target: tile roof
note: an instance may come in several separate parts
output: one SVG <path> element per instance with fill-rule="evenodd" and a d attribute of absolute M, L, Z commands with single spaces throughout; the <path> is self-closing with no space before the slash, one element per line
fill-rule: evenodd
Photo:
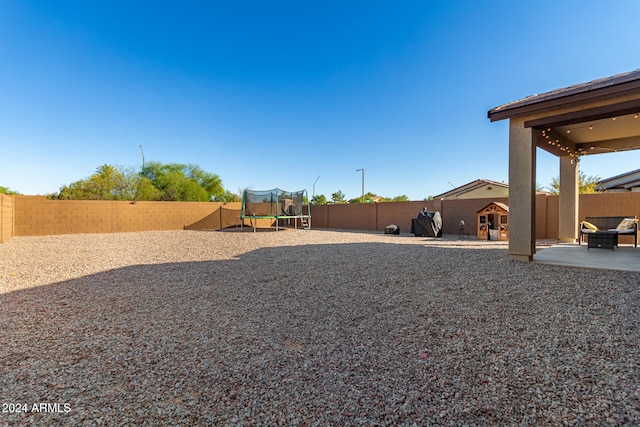
<path fill-rule="evenodd" d="M 627 189 L 640 186 L 640 169 L 635 170 L 612 177 L 600 180 L 597 184 L 596 189 L 598 191 L 603 191 L 616 188 L 621 189 Z"/>
<path fill-rule="evenodd" d="M 501 105 L 488 111 L 489 116 L 496 113 L 530 105 L 596 90 L 626 83 L 636 81 L 640 81 L 640 69 L 637 70 L 618 74 L 612 76 L 574 85 L 567 87 L 554 90 L 540 94 L 535 94 L 516 101 Z"/>

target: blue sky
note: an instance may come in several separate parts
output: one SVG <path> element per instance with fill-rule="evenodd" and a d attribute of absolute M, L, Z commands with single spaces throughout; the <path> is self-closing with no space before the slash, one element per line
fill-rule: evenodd
<path fill-rule="evenodd" d="M 355 169 L 365 168 L 365 190 L 388 197 L 405 194 L 412 200 L 421 200 L 477 179 L 508 181 L 508 122 L 489 123 L 488 109 L 530 95 L 640 68 L 640 1 L 603 2 L 594 0 L 478 1 L 224 1 L 57 1 L 1 0 L 0 11 L 0 185 L 27 195 L 57 192 L 61 186 L 90 176 L 102 163 L 140 168 L 142 144 L 146 161 L 195 164 L 220 176 L 226 189 L 303 189 L 328 196 L 340 189 L 349 199 L 361 195 L 361 174 Z M 583 172 L 604 178 L 640 168 L 640 151 L 584 157 L 580 165 Z M 558 173 L 558 159 L 538 150 L 537 182 L 546 187 Z"/>

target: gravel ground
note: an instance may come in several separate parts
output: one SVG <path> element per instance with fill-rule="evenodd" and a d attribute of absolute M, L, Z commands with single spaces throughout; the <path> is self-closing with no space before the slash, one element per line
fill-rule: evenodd
<path fill-rule="evenodd" d="M 0 425 L 274 425 L 313 426 L 612 425 L 640 425 L 640 273 L 581 269 L 509 261 L 506 243 L 312 230 L 255 233 L 178 231 L 13 238 L 0 246 L 0 391 Z"/>

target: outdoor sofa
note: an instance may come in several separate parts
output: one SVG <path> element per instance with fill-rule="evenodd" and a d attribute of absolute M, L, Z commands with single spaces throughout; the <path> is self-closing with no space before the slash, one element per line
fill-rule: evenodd
<path fill-rule="evenodd" d="M 583 242 L 584 236 L 595 233 L 599 231 L 603 231 L 611 233 L 615 231 L 616 237 L 616 247 L 617 245 L 617 236 L 624 235 L 634 235 L 634 247 L 637 247 L 637 220 L 635 216 L 611 216 L 609 217 L 586 217 L 585 220 L 580 222 L 579 239 L 579 245 Z"/>

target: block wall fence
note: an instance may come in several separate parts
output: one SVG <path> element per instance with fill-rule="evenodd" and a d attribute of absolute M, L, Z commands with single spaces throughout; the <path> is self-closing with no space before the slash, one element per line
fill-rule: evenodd
<path fill-rule="evenodd" d="M 443 219 L 443 234 L 458 234 L 460 221 L 465 221 L 465 231 L 472 236 L 476 235 L 477 223 L 477 212 L 492 202 L 501 202 L 508 205 L 508 198 L 485 198 L 483 199 L 434 200 L 429 201 L 344 205 L 311 206 L 313 228 L 322 228 L 384 231 L 385 227 L 391 224 L 399 226 L 401 232 L 410 232 L 412 219 L 425 207 L 430 211 L 439 211 Z M 640 193 L 627 192 L 623 193 L 608 193 L 584 194 L 579 196 L 579 219 L 583 220 L 586 216 L 635 216 L 640 218 Z M 536 239 L 559 239 L 559 195 L 536 195 Z M 632 243 L 632 237 L 622 235 L 620 243 Z"/>
<path fill-rule="evenodd" d="M 397 225 L 402 233 L 410 233 L 412 219 L 416 218 L 421 210 L 426 207 L 428 211 L 439 211 L 443 219 L 443 234 L 457 234 L 459 230 L 459 224 L 461 220 L 465 220 L 465 231 L 473 235 L 475 231 L 478 211 L 493 201 L 508 202 L 507 198 L 498 198 L 496 199 L 477 199 L 441 200 L 364 204 L 325 205 L 311 207 L 312 217 L 312 228 L 319 228 L 384 231 L 385 227 L 392 224 Z"/>
<path fill-rule="evenodd" d="M 48 200 L 43 196 L 13 196 L 14 222 L 14 236 L 33 236 L 84 233 L 108 233 L 159 230 L 190 229 L 219 229 L 231 226 L 237 222 L 240 211 L 240 203 L 199 202 L 138 202 L 116 201 L 60 200 Z"/>
<path fill-rule="evenodd" d="M 14 234 L 14 226 L 15 228 L 14 219 L 14 198 L 8 195 L 0 194 L 0 244 L 10 239 Z"/>
<path fill-rule="evenodd" d="M 48 200 L 43 196 L 9 196 L 0 194 L 0 244 L 15 236 L 32 236 L 83 233 L 105 233 L 179 229 L 196 230 L 215 230 L 239 225 L 240 203 L 198 202 L 147 202 Z M 508 204 L 508 198 L 482 199 L 439 200 L 365 204 L 324 205 L 311 207 L 311 228 L 380 231 L 390 224 L 398 225 L 402 233 L 410 233 L 412 221 L 425 206 L 430 211 L 439 211 L 443 217 L 443 234 L 458 234 L 460 220 L 465 221 L 465 231 L 473 237 L 476 232 L 477 212 L 490 203 L 496 201 Z M 579 216 L 581 220 L 588 216 L 640 216 L 640 193 L 628 192 L 624 193 L 603 193 L 579 195 Z M 536 237 L 540 239 L 558 239 L 559 196 L 539 194 L 536 198 Z"/>

